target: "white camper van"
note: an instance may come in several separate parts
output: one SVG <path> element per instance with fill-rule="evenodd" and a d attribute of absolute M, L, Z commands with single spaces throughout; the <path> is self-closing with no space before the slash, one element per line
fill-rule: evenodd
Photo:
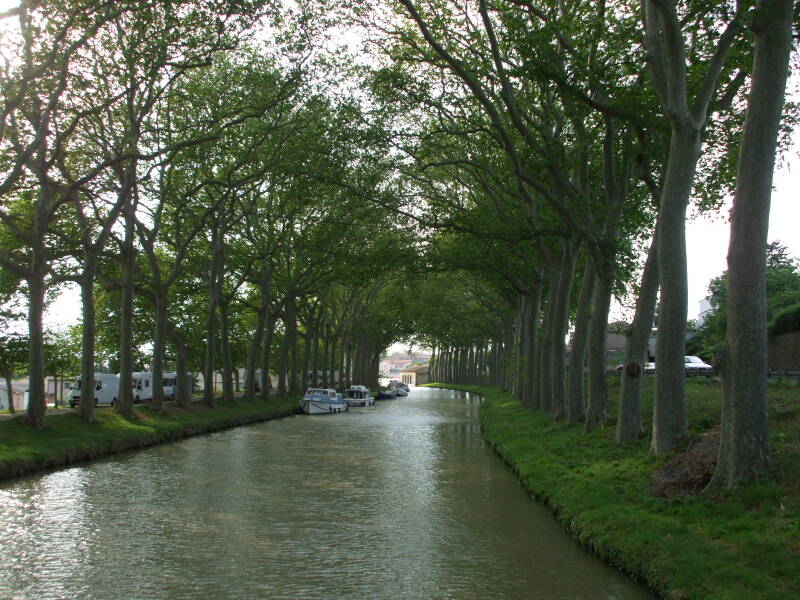
<path fill-rule="evenodd" d="M 132 386 L 134 403 L 145 402 L 152 401 L 152 372 L 134 372 L 132 375 Z"/>
<path fill-rule="evenodd" d="M 114 405 L 118 396 L 119 388 L 119 379 L 117 375 L 105 373 L 96 373 L 94 384 L 94 398 L 95 404 L 105 404 Z M 82 382 L 80 376 L 72 382 L 69 398 L 69 403 L 70 407 L 74 408 L 80 403 Z"/>
<path fill-rule="evenodd" d="M 165 399 L 175 400 L 177 389 L 177 372 L 163 372 L 163 391 Z M 186 384 L 190 394 L 193 387 L 193 378 L 191 373 L 186 373 Z"/>

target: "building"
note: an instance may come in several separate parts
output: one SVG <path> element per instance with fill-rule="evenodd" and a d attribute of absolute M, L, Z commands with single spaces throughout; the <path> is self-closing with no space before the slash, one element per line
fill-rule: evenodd
<path fill-rule="evenodd" d="M 431 359 L 429 355 L 415 353 L 405 354 L 396 353 L 381 360 L 379 364 L 379 373 L 381 377 L 398 378 L 402 371 L 413 366 L 427 363 Z"/>
<path fill-rule="evenodd" d="M 12 395 L 15 409 L 20 410 L 24 410 L 25 406 L 25 394 L 28 389 L 27 383 L 12 382 Z M 5 380 L 0 381 L 0 410 L 7 410 L 9 407 L 9 402 L 8 393 Z"/>
<path fill-rule="evenodd" d="M 710 302 L 710 296 L 708 296 L 699 301 L 698 315 L 695 321 L 695 327 L 698 328 L 702 327 L 705 323 L 706 319 L 711 315 L 713 311 Z"/>
<path fill-rule="evenodd" d="M 411 385 L 421 385 L 429 382 L 430 379 L 429 374 L 429 365 L 427 364 L 421 365 L 413 366 L 403 370 L 399 373 L 399 377 L 402 382 Z"/>

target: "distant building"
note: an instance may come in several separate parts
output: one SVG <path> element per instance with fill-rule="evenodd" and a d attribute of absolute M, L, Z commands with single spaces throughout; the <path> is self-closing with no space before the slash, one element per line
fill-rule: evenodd
<path fill-rule="evenodd" d="M 410 367 L 400 372 L 400 381 L 409 385 L 421 385 L 429 382 L 429 365 L 427 364 Z"/>
<path fill-rule="evenodd" d="M 23 410 L 25 407 L 25 394 L 28 390 L 28 386 L 27 383 L 12 382 L 12 396 L 14 409 Z M 8 391 L 6 388 L 6 383 L 4 380 L 0 382 L 0 410 L 5 410 L 9 409 L 9 398 Z"/>
<path fill-rule="evenodd" d="M 401 354 L 397 353 L 380 361 L 379 366 L 379 373 L 381 377 L 398 378 L 402 371 L 413 366 L 423 364 L 427 364 L 430 359 L 429 355 L 413 353 L 411 354 Z"/>
<path fill-rule="evenodd" d="M 709 299 L 711 297 L 706 297 L 699 301 L 699 309 L 697 318 L 695 319 L 696 327 L 699 328 L 703 326 L 706 320 L 712 311 L 712 308 Z"/>

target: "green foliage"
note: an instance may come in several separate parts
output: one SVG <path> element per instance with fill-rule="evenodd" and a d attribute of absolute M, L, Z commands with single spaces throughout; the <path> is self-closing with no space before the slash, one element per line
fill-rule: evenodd
<path fill-rule="evenodd" d="M 80 370 L 81 345 L 80 340 L 80 326 L 74 326 L 66 329 L 47 331 L 45 338 L 45 349 L 46 373 L 56 376 L 77 374 Z"/>
<path fill-rule="evenodd" d="M 773 337 L 784 334 L 800 332 L 800 303 L 789 306 L 779 311 L 769 325 L 769 335 Z"/>
<path fill-rule="evenodd" d="M 800 300 L 800 260 L 789 255 L 785 246 L 779 242 L 773 242 L 767 245 L 766 265 L 767 320 L 769 324 L 770 335 L 777 335 L 791 331 L 796 325 L 794 313 L 792 309 Z M 712 279 L 709 285 L 709 301 L 711 308 L 698 332 L 687 344 L 687 353 L 703 357 L 706 361 L 711 360 L 724 342 L 727 316 L 727 273 Z M 780 324 L 776 323 L 780 314 Z"/>
<path fill-rule="evenodd" d="M 19 376 L 27 371 L 29 343 L 26 336 L 15 334 L 5 334 L 0 337 L 0 375 L 4 377 L 14 375 Z"/>

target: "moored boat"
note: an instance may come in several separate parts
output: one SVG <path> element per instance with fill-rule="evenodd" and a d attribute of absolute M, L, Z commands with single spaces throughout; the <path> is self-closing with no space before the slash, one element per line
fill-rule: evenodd
<path fill-rule="evenodd" d="M 362 385 L 354 385 L 344 391 L 344 399 L 349 406 L 369 406 L 373 405 L 375 400 L 372 396 L 369 388 Z"/>
<path fill-rule="evenodd" d="M 311 388 L 306 391 L 304 396 L 300 401 L 301 408 L 307 414 L 327 414 L 336 413 L 349 410 L 348 403 L 343 399 L 342 395 L 337 393 L 334 389 Z"/>
<path fill-rule="evenodd" d="M 378 392 L 376 399 L 380 400 L 387 399 L 396 399 L 396 394 L 393 388 L 386 387 Z"/>
<path fill-rule="evenodd" d="M 409 387 L 404 382 L 393 380 L 387 386 L 394 391 L 397 397 L 404 397 L 408 396 L 409 392 Z"/>

